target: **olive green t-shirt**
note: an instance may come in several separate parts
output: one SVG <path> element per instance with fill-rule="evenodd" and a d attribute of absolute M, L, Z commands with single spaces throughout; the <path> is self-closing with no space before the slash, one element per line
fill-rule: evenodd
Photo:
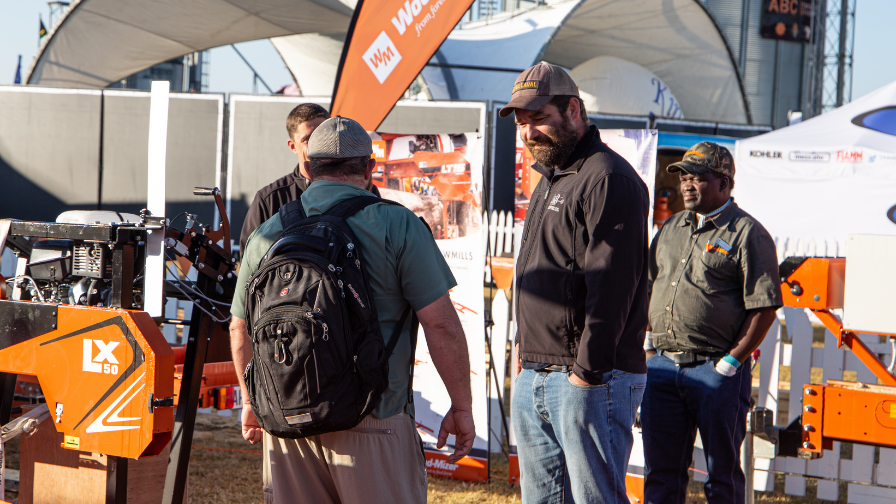
<path fill-rule="evenodd" d="M 657 350 L 709 352 L 729 352 L 749 309 L 782 306 L 782 300 L 775 243 L 763 226 L 732 202 L 726 209 L 698 229 L 696 214 L 690 211 L 683 211 L 669 218 L 654 238 L 650 248 L 648 288 L 650 293 L 649 316 L 653 344 Z"/>
<path fill-rule="evenodd" d="M 415 311 L 426 307 L 454 287 L 456 282 L 431 233 L 415 214 L 405 208 L 387 204 L 374 204 L 358 212 L 346 220 L 358 239 L 368 281 L 368 288 L 373 296 L 384 339 L 388 342 L 401 315 L 409 303 Z M 407 389 L 409 381 L 409 364 L 412 358 L 408 323 L 389 361 L 389 385 L 372 414 L 381 419 L 403 412 L 414 415 L 413 404 L 407 403 Z M 283 228 L 278 213 L 255 230 L 249 237 L 241 265 L 231 310 L 232 316 L 245 319 L 245 287 L 264 255 L 279 236 Z M 321 214 L 343 200 L 358 196 L 373 196 L 369 192 L 350 184 L 330 181 L 316 181 L 301 196 L 304 211 L 310 216 Z"/>

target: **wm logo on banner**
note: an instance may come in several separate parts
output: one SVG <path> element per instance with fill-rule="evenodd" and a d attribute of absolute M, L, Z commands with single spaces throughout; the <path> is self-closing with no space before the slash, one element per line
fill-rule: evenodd
<path fill-rule="evenodd" d="M 402 58 L 398 52 L 394 44 L 384 31 L 383 31 L 363 55 L 363 59 L 374 74 L 380 84 L 384 83 Z"/>

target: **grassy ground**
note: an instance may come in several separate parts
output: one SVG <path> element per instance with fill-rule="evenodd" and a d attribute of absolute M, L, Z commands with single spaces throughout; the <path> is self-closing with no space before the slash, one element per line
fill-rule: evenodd
<path fill-rule="evenodd" d="M 198 415 L 189 472 L 189 503 L 194 504 L 263 504 L 261 485 L 262 473 L 261 469 L 262 459 L 260 446 L 250 445 L 242 439 L 236 419 L 211 415 Z M 438 478 L 429 478 L 428 502 L 435 504 L 471 504 L 478 503 L 501 504 L 517 504 L 521 502 L 519 486 L 512 486 L 507 483 L 508 469 L 506 460 L 501 453 L 492 458 L 492 484 L 477 484 Z M 784 495 L 784 476 L 776 478 L 775 493 L 756 492 L 756 503 L 795 503 L 800 504 L 818 502 L 815 498 L 815 481 L 807 478 L 807 496 L 802 498 Z M 7 468 L 18 469 L 19 442 L 17 438 L 4 444 Z M 705 504 L 701 483 L 691 482 L 688 491 L 687 504 Z M 6 491 L 6 501 L 15 502 L 19 499 L 16 492 Z M 846 503 L 846 483 L 841 485 L 840 502 Z M 7 485 L 15 490 L 16 485 Z"/>
<path fill-rule="evenodd" d="M 261 486 L 261 455 L 259 447 L 254 447 L 243 441 L 239 434 L 238 425 L 234 419 L 209 415 L 199 415 L 193 445 L 206 447 L 194 449 L 191 455 L 190 478 L 190 503 L 204 504 L 247 503 L 262 503 Z M 508 465 L 502 453 L 492 457 L 492 484 L 479 484 L 431 477 L 429 481 L 428 502 L 435 504 L 472 504 L 476 503 L 507 504 L 521 503 L 519 486 L 508 485 Z M 815 503 L 815 480 L 807 479 L 807 496 L 802 498 L 784 495 L 784 477 L 776 478 L 775 493 L 756 492 L 756 503 Z M 705 504 L 702 484 L 692 482 L 688 491 L 688 504 Z M 249 450 L 249 453 L 212 450 L 207 448 L 217 448 Z M 846 503 L 846 487 L 841 484 L 841 503 Z"/>

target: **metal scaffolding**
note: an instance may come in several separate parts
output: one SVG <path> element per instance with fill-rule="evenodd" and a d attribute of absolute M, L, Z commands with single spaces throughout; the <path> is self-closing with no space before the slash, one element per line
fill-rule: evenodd
<path fill-rule="evenodd" d="M 813 43 L 807 47 L 808 54 L 806 59 L 805 78 L 806 88 L 803 107 L 805 119 L 831 110 L 851 101 L 852 95 L 852 77 L 856 0 L 813 0 Z"/>

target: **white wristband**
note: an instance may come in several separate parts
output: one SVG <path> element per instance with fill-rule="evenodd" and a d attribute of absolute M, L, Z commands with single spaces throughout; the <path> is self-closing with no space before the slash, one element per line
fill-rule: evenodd
<path fill-rule="evenodd" d="M 738 369 L 735 366 L 723 359 L 717 363 L 715 367 L 715 371 L 722 375 L 727 377 L 731 377 L 735 375 Z"/>

